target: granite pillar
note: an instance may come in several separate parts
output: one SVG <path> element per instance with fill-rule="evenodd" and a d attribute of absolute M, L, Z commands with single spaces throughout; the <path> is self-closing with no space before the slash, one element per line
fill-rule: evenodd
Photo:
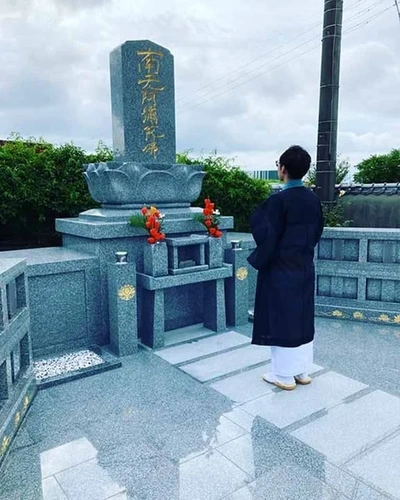
<path fill-rule="evenodd" d="M 233 276 L 226 280 L 226 296 L 227 322 L 229 326 L 237 326 L 246 324 L 248 321 L 248 310 L 249 310 L 247 297 L 249 293 L 249 286 L 248 275 L 249 277 L 248 263 L 246 258 L 247 254 L 243 249 L 234 247 L 226 250 L 225 255 L 226 262 L 232 264 L 233 268 Z"/>
<path fill-rule="evenodd" d="M 219 333 L 226 330 L 226 314 L 224 290 L 224 279 L 218 279 L 204 283 L 204 297 L 203 301 L 204 313 L 204 327 Z"/>
<path fill-rule="evenodd" d="M 134 263 L 108 263 L 108 284 L 109 306 L 110 336 L 110 349 L 119 356 L 127 356 L 133 354 L 137 351 L 138 345 L 137 314 L 136 289 L 136 269 Z"/>

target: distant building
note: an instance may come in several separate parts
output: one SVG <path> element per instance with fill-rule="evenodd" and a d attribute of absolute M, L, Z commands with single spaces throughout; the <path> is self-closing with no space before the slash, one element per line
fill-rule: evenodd
<path fill-rule="evenodd" d="M 279 180 L 278 178 L 278 174 L 277 170 L 259 170 L 255 171 L 252 171 L 248 173 L 254 178 L 266 180 Z"/>

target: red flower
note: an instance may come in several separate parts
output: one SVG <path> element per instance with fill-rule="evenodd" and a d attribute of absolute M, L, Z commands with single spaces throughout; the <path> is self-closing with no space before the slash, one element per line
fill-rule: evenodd
<path fill-rule="evenodd" d="M 155 238 L 151 237 L 147 239 L 148 243 L 153 244 L 157 243 L 156 242 Z"/>
<path fill-rule="evenodd" d="M 147 207 L 143 207 L 141 210 L 142 214 L 145 215 L 147 214 Z"/>
<path fill-rule="evenodd" d="M 219 238 L 224 234 L 219 230 L 216 231 L 214 236 L 217 238 Z"/>
<path fill-rule="evenodd" d="M 212 221 L 208 219 L 207 220 L 206 219 L 204 223 L 209 229 L 212 225 Z"/>
<path fill-rule="evenodd" d="M 215 234 L 217 230 L 216 228 L 212 227 L 209 228 L 209 233 L 213 235 L 215 235 Z"/>

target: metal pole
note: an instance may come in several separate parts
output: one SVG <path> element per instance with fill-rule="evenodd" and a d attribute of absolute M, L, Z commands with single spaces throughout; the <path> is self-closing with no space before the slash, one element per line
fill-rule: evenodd
<path fill-rule="evenodd" d="M 324 205 L 331 206 L 335 199 L 336 166 L 337 150 L 338 115 L 341 44 L 343 9 L 343 0 L 325 0 L 324 11 L 324 21 L 322 45 L 321 77 L 320 94 L 317 158 L 316 186 L 318 196 Z"/>

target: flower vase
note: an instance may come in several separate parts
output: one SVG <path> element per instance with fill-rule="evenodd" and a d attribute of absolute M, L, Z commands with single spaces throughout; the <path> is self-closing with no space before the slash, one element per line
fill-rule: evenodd
<path fill-rule="evenodd" d="M 144 274 L 155 277 L 159 277 L 168 275 L 168 248 L 166 242 L 158 242 L 154 244 L 146 244 L 144 251 Z"/>
<path fill-rule="evenodd" d="M 208 242 L 206 246 L 206 262 L 209 266 L 210 269 L 222 267 L 223 263 L 223 251 L 222 238 L 209 237 Z"/>

